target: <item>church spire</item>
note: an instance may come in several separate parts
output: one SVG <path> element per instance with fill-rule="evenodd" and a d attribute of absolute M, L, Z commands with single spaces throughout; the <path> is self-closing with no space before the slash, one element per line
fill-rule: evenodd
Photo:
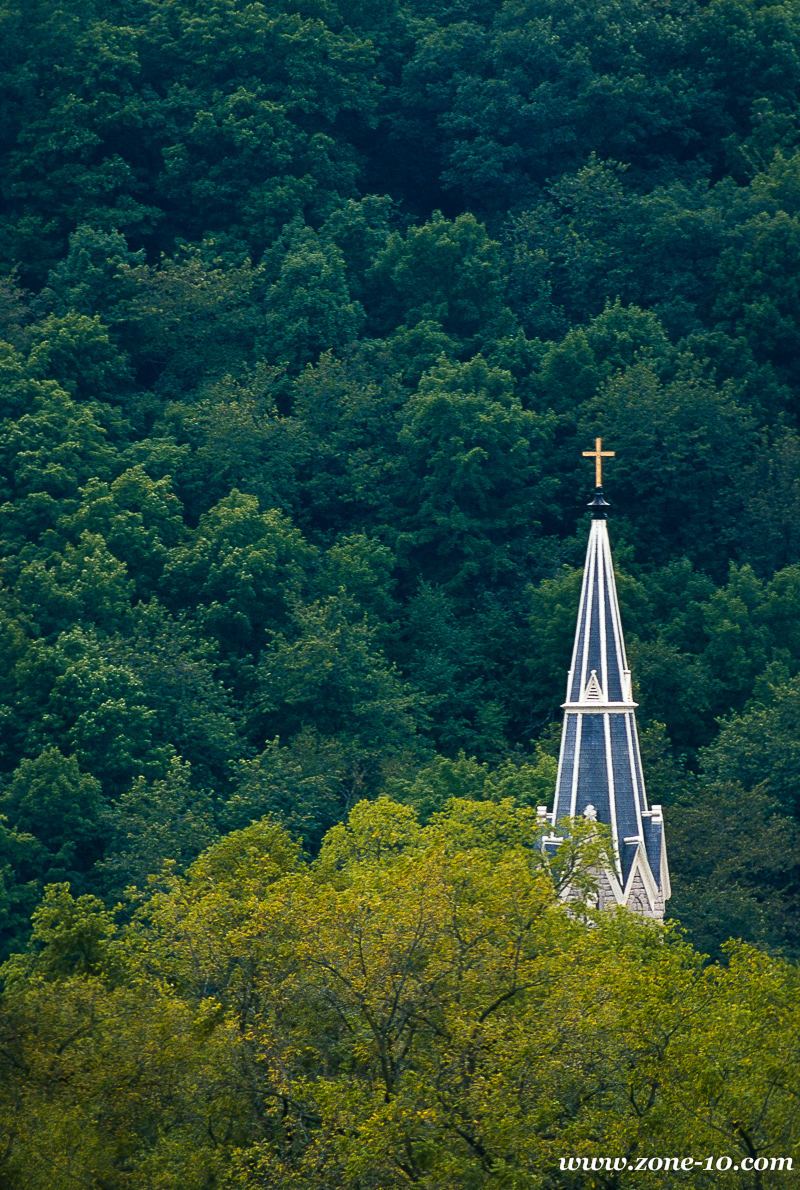
<path fill-rule="evenodd" d="M 600 903 L 606 907 L 621 905 L 644 916 L 661 918 L 670 892 L 661 806 L 648 807 L 642 772 L 630 672 L 627 661 L 606 521 L 608 505 L 602 493 L 602 459 L 614 456 L 603 449 L 598 437 L 594 451 L 583 454 L 595 458 L 597 483 L 590 507 L 592 515 L 571 666 L 568 675 L 556 793 L 552 822 L 581 815 L 610 825 L 616 856 L 615 869 L 600 874 Z"/>

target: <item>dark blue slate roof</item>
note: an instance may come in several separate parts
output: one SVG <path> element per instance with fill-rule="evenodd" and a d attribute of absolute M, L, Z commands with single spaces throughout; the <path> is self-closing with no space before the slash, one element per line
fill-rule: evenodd
<path fill-rule="evenodd" d="M 594 807 L 598 820 L 611 827 L 619 859 L 618 878 L 624 890 L 638 852 L 649 869 L 656 887 L 663 893 L 663 878 L 669 879 L 661 870 L 663 824 L 659 813 L 651 814 L 646 797 L 632 696 L 606 523 L 600 518 L 592 521 L 567 691 L 553 822 L 566 817 L 583 815 L 588 805 Z"/>
<path fill-rule="evenodd" d="M 645 846 L 651 871 L 658 886 L 662 885 L 661 868 L 662 841 L 663 831 L 663 822 L 660 818 L 655 820 L 647 815 L 643 820 Z"/>

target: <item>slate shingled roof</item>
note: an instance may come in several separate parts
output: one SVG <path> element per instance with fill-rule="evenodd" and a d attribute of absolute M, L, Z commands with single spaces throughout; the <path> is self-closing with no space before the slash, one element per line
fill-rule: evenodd
<path fill-rule="evenodd" d="M 648 807 L 643 777 L 630 673 L 626 656 L 602 492 L 597 488 L 593 510 L 571 666 L 569 671 L 554 810 L 548 817 L 556 827 L 560 820 L 586 814 L 611 827 L 617 858 L 616 869 L 603 874 L 600 891 L 603 905 L 621 905 L 647 916 L 661 918 L 670 892 L 661 806 Z"/>

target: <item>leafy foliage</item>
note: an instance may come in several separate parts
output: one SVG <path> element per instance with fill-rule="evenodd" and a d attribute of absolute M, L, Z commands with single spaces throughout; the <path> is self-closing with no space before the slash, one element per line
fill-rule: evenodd
<path fill-rule="evenodd" d="M 65 885 L 53 885 L 35 916 L 34 949 L 6 963 L 0 1108 L 4 1179 L 11 1186 L 64 1186 L 76 1177 L 101 1177 L 123 1186 L 213 1186 L 221 1176 L 233 1187 L 454 1185 L 574 1185 L 559 1169 L 562 1154 L 708 1151 L 719 1137 L 737 1157 L 796 1153 L 797 969 L 743 945 L 731 948 L 728 968 L 706 967 L 675 931 L 622 914 L 596 914 L 580 899 L 566 906 L 557 894 L 560 878 L 591 893 L 591 871 L 608 846 L 593 828 L 578 829 L 552 866 L 540 846 L 545 823 L 510 798 L 487 803 L 455 798 L 423 827 L 409 807 L 384 799 L 361 803 L 327 835 L 314 865 L 303 865 L 287 833 L 267 820 L 225 837 L 179 877 L 173 875 L 124 928 L 93 897 L 72 898 Z M 688 1173 L 690 1185 L 753 1185 L 748 1178 Z M 619 1185 L 665 1186 L 662 1176 L 622 1172 Z M 782 1175 L 766 1173 L 762 1185 L 777 1185 Z"/>
<path fill-rule="evenodd" d="M 777 1047 L 765 1021 L 796 1037 L 789 959 L 797 959 L 798 700 L 800 688 L 800 297 L 800 7 L 757 0 L 462 0 L 373 1 L 0 0 L 0 944 L 6 965 L 0 1101 L 4 1186 L 209 1189 L 213 1187 L 572 1186 L 589 1174 L 558 1170 L 556 1152 L 633 1152 L 646 1136 L 678 1151 L 786 1152 L 792 1136 L 790 1046 Z M 689 937 L 604 919 L 588 931 L 559 904 L 538 843 L 536 807 L 549 801 L 585 540 L 581 451 L 599 433 L 617 453 L 608 470 L 617 576 L 652 797 L 664 805 L 675 890 L 670 909 Z M 588 890 L 592 859 L 578 849 L 562 857 Z M 614 970 L 618 998 L 596 973 Z M 689 943 L 713 957 L 706 972 Z"/>

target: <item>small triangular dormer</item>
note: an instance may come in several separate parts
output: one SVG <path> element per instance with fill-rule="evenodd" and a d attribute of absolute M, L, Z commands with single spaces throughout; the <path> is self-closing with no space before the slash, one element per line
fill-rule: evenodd
<path fill-rule="evenodd" d="M 581 702 L 590 702 L 603 703 L 605 700 L 597 676 L 596 670 L 592 670 L 589 681 L 584 689 Z"/>

